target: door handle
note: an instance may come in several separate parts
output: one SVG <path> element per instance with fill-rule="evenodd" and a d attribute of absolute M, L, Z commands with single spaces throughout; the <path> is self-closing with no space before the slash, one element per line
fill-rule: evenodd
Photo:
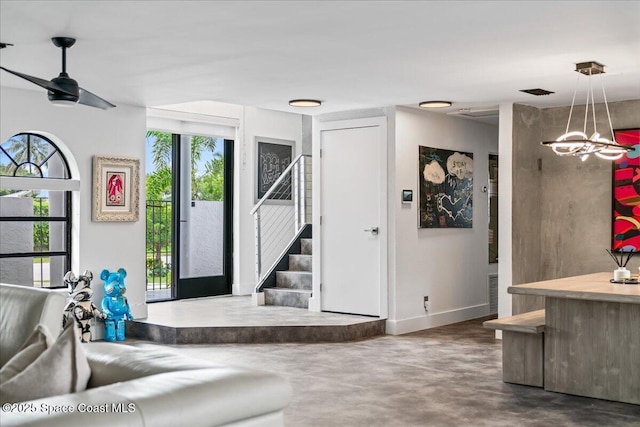
<path fill-rule="evenodd" d="M 366 232 L 370 232 L 373 235 L 378 235 L 379 231 L 379 228 L 377 227 L 371 227 L 373 228 L 363 230 Z"/>

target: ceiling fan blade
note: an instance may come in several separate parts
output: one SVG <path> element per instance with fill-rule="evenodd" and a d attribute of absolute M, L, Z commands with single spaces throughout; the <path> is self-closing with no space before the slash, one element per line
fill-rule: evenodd
<path fill-rule="evenodd" d="M 52 92 L 58 92 L 66 94 L 72 95 L 72 93 L 66 90 L 65 90 L 55 83 L 50 81 L 39 78 L 14 71 L 8 69 L 4 67 L 0 67 L 3 70 L 9 73 L 24 79 Z"/>
<path fill-rule="evenodd" d="M 81 104 L 93 107 L 104 109 L 104 110 L 115 107 L 115 105 L 82 88 L 79 88 L 79 98 L 78 102 Z"/>

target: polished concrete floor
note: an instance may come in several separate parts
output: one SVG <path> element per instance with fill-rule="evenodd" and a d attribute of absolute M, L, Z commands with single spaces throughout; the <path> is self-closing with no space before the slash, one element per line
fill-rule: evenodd
<path fill-rule="evenodd" d="M 294 398 L 285 411 L 285 425 L 292 427 L 338 426 L 345 427 L 374 426 L 397 427 L 424 426 L 490 426 L 494 427 L 541 426 L 549 427 L 572 426 L 640 426 L 640 406 L 547 392 L 541 389 L 502 383 L 501 377 L 501 346 L 491 331 L 482 328 L 481 319 L 399 336 L 383 336 L 349 343 L 325 343 L 186 345 L 161 346 L 170 351 L 188 357 L 271 371 L 288 378 L 293 386 Z M 133 345 L 157 349 L 161 345 L 132 340 Z"/>

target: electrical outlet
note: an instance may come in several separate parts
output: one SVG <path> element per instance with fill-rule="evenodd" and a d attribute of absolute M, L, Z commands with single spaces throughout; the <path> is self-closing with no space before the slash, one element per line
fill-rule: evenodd
<path fill-rule="evenodd" d="M 430 296 L 424 296 L 424 310 L 428 312 L 430 308 L 429 297 Z"/>

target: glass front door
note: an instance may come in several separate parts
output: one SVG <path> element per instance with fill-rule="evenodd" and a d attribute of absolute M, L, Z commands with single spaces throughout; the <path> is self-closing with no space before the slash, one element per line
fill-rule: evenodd
<path fill-rule="evenodd" d="M 193 135 L 177 135 L 178 142 L 175 163 L 179 165 L 174 176 L 174 192 L 177 203 L 175 215 L 176 223 L 176 243 L 174 252 L 177 262 L 177 278 L 175 299 L 228 294 L 231 293 L 232 249 L 232 189 L 233 141 Z"/>
<path fill-rule="evenodd" d="M 147 135 L 147 204 L 147 301 L 154 301 L 231 294 L 232 272 L 233 141 L 214 137 L 195 135 L 182 135 L 151 131 Z"/>

